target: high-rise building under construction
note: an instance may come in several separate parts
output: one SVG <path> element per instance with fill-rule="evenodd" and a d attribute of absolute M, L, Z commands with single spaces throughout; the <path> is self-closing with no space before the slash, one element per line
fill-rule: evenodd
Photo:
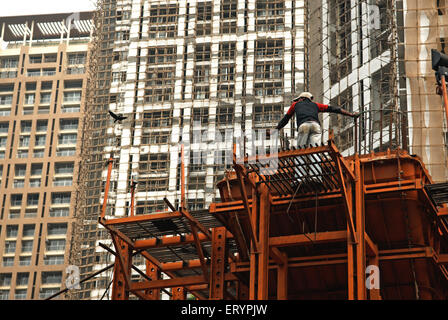
<path fill-rule="evenodd" d="M 83 116 L 87 78 L 86 65 L 91 28 L 91 12 L 29 16 L 0 17 L 0 256 L 0 299 L 46 299 L 66 286 L 68 266 L 77 264 L 72 254 L 79 251 L 72 237 L 79 225 L 77 218 L 79 161 L 81 152 Z"/>
<path fill-rule="evenodd" d="M 318 97 L 325 103 L 337 105 L 362 113 L 356 127 L 351 120 L 341 118 L 336 115 L 324 117 L 324 129 L 332 128 L 339 148 L 349 155 L 357 151 L 362 154 L 400 147 L 421 157 L 435 181 L 445 181 L 448 177 L 447 139 L 442 100 L 436 93 L 436 80 L 431 65 L 431 49 L 445 50 L 446 44 L 445 30 L 448 25 L 447 1 L 371 0 L 324 0 L 322 1 L 308 1 L 309 31 L 308 35 L 310 52 L 309 58 L 310 86 Z M 328 137 L 328 130 L 324 134 L 324 140 Z"/>
<path fill-rule="evenodd" d="M 107 217 L 135 215 L 165 211 L 164 197 L 177 206 L 180 195 L 179 155 L 181 143 L 185 145 L 187 198 L 187 207 L 191 210 L 203 210 L 220 196 L 215 184 L 223 178 L 225 170 L 232 166 L 227 157 L 232 151 L 233 137 L 247 136 L 249 143 L 263 144 L 264 138 L 251 139 L 251 134 L 258 135 L 262 129 L 272 129 L 288 108 L 292 98 L 306 87 L 305 66 L 305 0 L 242 0 L 178 1 L 100 0 L 94 21 L 95 28 L 90 65 L 92 85 L 89 90 L 86 129 L 84 133 L 84 160 L 81 175 L 83 198 L 83 228 L 79 234 L 81 279 L 104 267 L 113 257 L 98 244 L 111 245 L 107 232 L 98 228 L 98 217 L 105 192 L 104 187 L 108 161 L 112 161 L 111 184 L 105 213 Z M 82 284 L 78 299 L 100 299 L 107 296 L 107 288 L 111 281 L 112 269 Z M 135 187 L 135 212 L 130 212 L 133 189 Z M 109 111 L 123 119 L 114 119 Z"/>

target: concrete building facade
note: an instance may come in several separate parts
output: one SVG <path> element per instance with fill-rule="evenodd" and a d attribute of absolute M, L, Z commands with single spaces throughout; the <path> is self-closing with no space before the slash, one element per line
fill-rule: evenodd
<path fill-rule="evenodd" d="M 446 2 L 437 0 L 427 1 L 399 0 L 325 0 L 321 1 L 308 1 L 309 7 L 308 13 L 310 24 L 308 39 L 312 53 L 309 60 L 310 86 L 323 102 L 341 106 L 362 113 L 356 125 L 352 121 L 339 116 L 324 116 L 323 120 L 325 132 L 324 138 L 328 137 L 328 127 L 333 129 L 338 146 L 347 155 L 355 152 L 366 153 L 400 147 L 421 157 L 435 181 L 441 182 L 448 180 L 448 167 L 446 129 L 442 98 L 436 94 L 436 80 L 431 65 L 431 49 L 444 50 L 446 45 L 446 32 L 448 24 Z"/>
<path fill-rule="evenodd" d="M 66 287 L 67 267 L 74 263 L 72 255 L 74 244 L 72 237 L 77 215 L 76 210 L 79 163 L 82 139 L 83 115 L 85 104 L 88 46 L 91 33 L 91 13 L 6 17 L 0 18 L 0 251 L 1 255 L 0 276 L 0 299 L 44 299 Z"/>
<path fill-rule="evenodd" d="M 181 195 L 179 169 L 181 144 L 185 145 L 187 199 L 189 211 L 207 209 L 209 204 L 220 197 L 215 184 L 224 177 L 224 171 L 231 168 L 231 159 L 234 137 L 247 137 L 249 154 L 249 144 L 261 145 L 265 139 L 257 136 L 262 130 L 274 128 L 290 105 L 291 99 L 305 88 L 305 8 L 303 0 L 247 0 L 175 1 L 104 0 L 99 2 L 99 13 L 96 19 L 96 46 L 93 55 L 97 57 L 95 83 L 86 135 L 91 137 L 87 153 L 85 191 L 85 222 L 94 230 L 104 195 L 104 183 L 107 172 L 105 165 L 111 154 L 114 160 L 106 217 L 110 218 L 130 215 L 149 214 L 166 210 L 165 197 L 177 207 Z M 85 252 L 85 257 L 95 262 L 82 266 L 85 276 L 108 265 L 113 259 L 98 243 L 112 246 L 105 230 L 100 228 L 94 236 L 85 238 L 85 246 L 96 240 L 97 250 Z M 105 291 L 111 279 L 111 270 L 82 286 L 79 299 L 96 299 L 107 298 Z M 131 180 L 136 181 L 135 212 L 130 212 L 131 196 Z M 108 110 L 127 118 L 116 122 L 109 116 Z M 291 130 L 292 121 L 286 129 Z M 138 256 L 133 260 L 138 265 Z"/>

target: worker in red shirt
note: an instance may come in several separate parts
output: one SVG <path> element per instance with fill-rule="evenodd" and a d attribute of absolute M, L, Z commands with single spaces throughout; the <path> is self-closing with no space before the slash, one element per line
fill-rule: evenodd
<path fill-rule="evenodd" d="M 298 147 L 313 145 L 321 143 L 321 135 L 322 131 L 318 115 L 319 112 L 327 112 L 336 113 L 356 118 L 360 113 L 352 113 L 340 108 L 313 102 L 313 95 L 308 92 L 304 92 L 294 99 L 288 111 L 278 124 L 276 128 L 278 130 L 282 129 L 289 121 L 295 112 L 298 130 Z"/>

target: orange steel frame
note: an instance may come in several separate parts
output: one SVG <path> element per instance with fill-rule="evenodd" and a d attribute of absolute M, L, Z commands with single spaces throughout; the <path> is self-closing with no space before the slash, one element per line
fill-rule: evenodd
<path fill-rule="evenodd" d="M 448 214 L 446 208 L 437 207 L 432 204 L 422 186 L 431 182 L 429 175 L 420 161 L 400 150 L 392 152 L 342 158 L 331 139 L 327 146 L 295 150 L 280 151 L 277 157 L 282 158 L 328 150 L 335 159 L 336 174 L 340 187 L 339 191 L 295 198 L 291 195 L 277 195 L 252 172 L 248 172 L 244 165 L 237 163 L 234 149 L 234 173 L 219 184 L 223 202 L 210 205 L 209 212 L 223 222 L 223 227 L 207 229 L 192 216 L 185 207 L 185 177 L 183 147 L 181 153 L 181 207 L 177 210 L 166 200 L 172 212 L 134 217 L 133 198 L 131 212 L 128 217 L 106 220 L 105 215 L 112 163 L 110 158 L 103 206 L 99 222 L 110 231 L 115 248 L 115 261 L 112 297 L 117 300 L 128 299 L 130 292 L 142 300 L 160 299 L 160 291 L 171 287 L 171 299 L 185 299 L 187 291 L 191 293 L 198 299 L 245 299 L 256 300 L 277 299 L 282 300 L 307 297 L 306 292 L 293 294 L 295 283 L 292 279 L 302 271 L 311 273 L 312 268 L 335 268 L 342 265 L 345 287 L 338 296 L 348 300 L 383 299 L 381 292 L 392 298 L 388 290 L 366 289 L 366 265 L 376 265 L 385 269 L 387 263 L 406 261 L 413 265 L 425 261 L 433 262 L 445 285 L 448 281 L 448 270 L 444 267 L 448 262 L 448 229 L 443 218 Z M 407 201 L 415 201 L 419 208 L 418 219 L 430 219 L 437 227 L 428 231 L 430 245 L 419 247 L 380 248 L 366 228 L 367 219 L 372 219 L 372 211 L 389 201 L 406 213 Z M 316 217 L 320 209 L 332 210 L 343 217 L 345 227 L 311 232 L 279 234 L 280 228 L 272 222 L 285 216 L 285 206 L 303 206 L 293 214 L 316 211 Z M 189 222 L 191 234 L 134 240 L 127 237 L 117 226 L 128 223 L 150 221 L 169 217 L 185 217 Z M 147 253 L 146 249 L 188 244 L 194 244 L 197 250 L 197 260 L 162 263 Z M 146 276 L 143 281 L 131 282 L 132 258 L 137 252 L 146 259 Z M 339 248 L 331 252 L 307 255 L 289 256 L 287 251 L 293 248 L 308 250 L 311 242 L 317 248 Z M 200 275 L 176 277 L 174 271 L 192 269 L 203 271 Z M 227 239 L 233 239 L 238 249 L 236 257 L 228 254 Z M 201 246 L 207 242 L 211 242 L 211 260 L 207 262 Z M 323 203 L 322 207 L 307 208 L 305 204 L 316 200 Z M 390 230 L 386 237 L 394 237 L 394 224 L 387 226 Z M 448 290 L 437 289 L 438 295 L 447 298 Z M 168 275 L 171 279 L 160 279 L 161 271 Z M 422 167 L 420 174 L 414 172 L 419 163 Z M 433 297 L 429 294 L 420 294 L 421 299 Z M 369 229 L 373 234 L 377 233 L 375 225 Z M 387 214 L 386 210 L 378 210 L 378 214 Z M 232 285 L 235 289 L 234 293 L 229 292 Z M 421 275 L 421 271 L 417 267 L 416 274 Z M 413 163 L 411 167 L 406 161 Z"/>

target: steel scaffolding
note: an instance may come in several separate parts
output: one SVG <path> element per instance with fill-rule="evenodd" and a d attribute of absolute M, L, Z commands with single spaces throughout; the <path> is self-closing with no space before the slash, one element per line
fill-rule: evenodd
<path fill-rule="evenodd" d="M 401 150 L 343 158 L 331 139 L 326 145 L 295 149 L 282 149 L 277 154 L 238 158 L 234 150 L 234 171 L 227 173 L 226 178 L 217 184 L 223 202 L 213 203 L 207 210 L 189 211 L 184 208 L 185 198 L 181 199 L 179 209 L 166 200 L 168 212 L 111 219 L 100 218 L 100 223 L 110 232 L 114 243 L 116 256 L 113 281 L 113 299 L 128 299 L 131 294 L 141 299 L 159 299 L 161 291 L 171 288 L 171 299 L 184 299 L 188 291 L 198 299 L 248 299 L 253 300 L 284 299 L 446 299 L 448 295 L 448 273 L 446 267 L 448 260 L 448 237 L 446 198 L 442 196 L 419 158 Z M 131 281 L 132 257 L 142 255 L 146 262 L 146 272 L 138 270 L 142 277 L 140 281 Z M 372 278 L 377 266 L 380 278 Z M 168 274 L 167 278 L 160 278 L 161 272 Z M 181 161 L 181 176 L 185 177 Z M 186 184 L 182 178 L 182 190 Z"/>

